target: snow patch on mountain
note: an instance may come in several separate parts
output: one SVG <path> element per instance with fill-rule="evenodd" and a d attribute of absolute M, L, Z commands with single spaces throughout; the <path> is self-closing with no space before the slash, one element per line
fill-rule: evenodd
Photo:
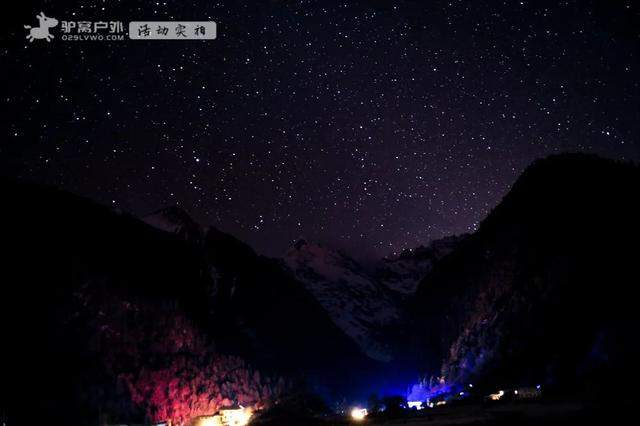
<path fill-rule="evenodd" d="M 460 236 L 453 236 L 435 240 L 427 246 L 420 246 L 414 249 L 409 249 L 405 250 L 399 255 L 382 259 L 379 263 L 374 274 L 375 280 L 392 290 L 406 296 L 413 294 L 417 289 L 419 283 L 432 269 L 435 263 L 453 251 L 467 235 Z"/>
<path fill-rule="evenodd" d="M 396 303 L 388 290 L 375 281 L 357 262 L 342 252 L 334 251 L 320 245 L 301 240 L 287 253 L 284 259 L 286 265 L 314 296 L 327 312 L 336 325 L 340 328 L 358 344 L 362 351 L 372 358 L 383 361 L 388 361 L 392 359 L 391 349 L 384 342 L 384 330 L 401 321 L 401 315 Z"/>
<path fill-rule="evenodd" d="M 376 360 L 389 361 L 393 359 L 392 342 L 397 331 L 404 322 L 403 304 L 409 296 L 415 292 L 418 284 L 431 270 L 435 262 L 453 250 L 461 238 L 454 237 L 436 241 L 428 246 L 406 251 L 395 257 L 384 258 L 367 269 L 345 253 L 302 240 L 296 243 L 284 257 L 282 267 L 289 270 L 322 307 L 334 324 L 355 342 L 363 353 Z M 181 208 L 174 206 L 157 211 L 143 218 L 146 223 L 156 228 L 173 234 L 192 243 L 205 245 L 212 228 L 205 229 L 198 224 Z M 210 274 L 215 283 L 220 280 L 213 266 Z"/>

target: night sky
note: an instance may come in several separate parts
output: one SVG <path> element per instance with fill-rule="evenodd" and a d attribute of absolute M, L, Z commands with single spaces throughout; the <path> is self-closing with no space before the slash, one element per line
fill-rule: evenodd
<path fill-rule="evenodd" d="M 211 224 L 248 242 L 262 254 L 280 255 L 301 236 L 365 255 L 383 255 L 451 234 L 473 231 L 528 164 L 540 157 L 563 151 L 591 152 L 622 160 L 640 161 L 640 87 L 640 9 L 637 2 L 627 1 L 313 1 L 51 1 L 20 2 L 17 12 L 5 17 L 0 56 L 1 111 L 0 174 L 57 186 L 140 216 L 177 203 L 203 224 Z M 60 27 L 51 30 L 57 39 L 27 43 L 25 25 L 36 25 L 35 16 L 40 11 L 59 20 L 124 21 L 157 20 L 214 20 L 219 24 L 217 41 L 62 41 Z"/>

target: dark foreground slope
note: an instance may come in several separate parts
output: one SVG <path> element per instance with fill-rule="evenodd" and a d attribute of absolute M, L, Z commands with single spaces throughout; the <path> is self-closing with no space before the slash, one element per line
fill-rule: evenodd
<path fill-rule="evenodd" d="M 301 374 L 308 383 L 325 396 L 333 398 L 359 391 L 359 382 L 376 368 L 378 364 L 366 357 L 352 340 L 337 327 L 311 293 L 285 269 L 279 261 L 258 255 L 247 245 L 230 235 L 211 228 L 204 235 L 204 256 L 215 271 L 217 284 L 213 307 L 218 316 L 232 321 L 238 330 L 237 335 L 219 336 L 219 341 L 228 349 L 244 347 L 243 355 L 259 363 L 290 375 Z M 238 340 L 241 335 L 244 343 Z"/>
<path fill-rule="evenodd" d="M 191 313 L 190 318 L 194 323 L 205 324 L 207 309 L 205 301 L 214 284 L 203 274 L 204 262 L 190 247 L 131 218 L 60 191 L 2 181 L 0 186 L 3 202 L 0 221 L 3 225 L 3 245 L 0 326 L 3 344 L 1 407 L 11 422 L 33 423 L 33 416 L 47 416 L 52 423 L 84 424 L 91 419 L 94 423 L 102 406 L 118 400 L 117 410 L 124 416 L 136 414 L 123 386 L 118 383 L 117 374 L 128 372 L 127 364 L 136 364 L 135 349 L 122 339 L 108 337 L 126 332 L 127 328 L 139 330 L 139 323 L 167 325 L 165 318 L 177 316 L 184 310 Z M 113 371 L 107 372 L 111 355 L 115 356 Z M 142 319 L 134 313 L 140 309 L 147 314 Z M 125 304 L 134 308 L 129 314 Z"/>
<path fill-rule="evenodd" d="M 33 424 L 35 416 L 45 417 L 50 424 L 95 424 L 100 416 L 115 422 L 179 416 L 197 406 L 204 410 L 232 401 L 258 402 L 281 383 L 253 374 L 243 359 L 267 372 L 324 378 L 327 386 L 346 379 L 331 376 L 337 359 L 358 360 L 358 349 L 338 330 L 311 297 L 269 261 L 261 258 L 235 239 L 212 230 L 206 237 L 205 247 L 158 230 L 136 219 L 64 192 L 2 180 L 0 186 L 3 205 L 0 215 L 3 231 L 2 282 L 0 288 L 0 331 L 2 338 L 0 412 L 14 423 Z M 179 393 L 182 385 L 195 401 L 172 399 L 170 393 Z M 165 387 L 172 392 L 152 392 Z M 327 342 L 333 343 L 327 352 Z"/>
<path fill-rule="evenodd" d="M 215 284 L 210 306 L 215 314 L 217 325 L 211 328 L 219 348 L 225 352 L 236 353 L 257 363 L 294 376 L 303 374 L 306 380 L 327 396 L 339 396 L 330 392 L 337 392 L 342 396 L 356 390 L 359 382 L 377 368 L 379 364 L 367 358 L 350 338 L 332 322 L 329 313 L 324 310 L 314 295 L 283 266 L 281 261 L 259 255 L 248 245 L 234 237 L 215 228 L 200 226 L 184 211 L 177 207 L 169 207 L 142 218 L 145 222 L 179 237 L 194 246 L 205 260 Z M 233 323 L 233 332 L 219 324 L 224 321 Z"/>
<path fill-rule="evenodd" d="M 414 305 L 421 337 L 421 346 L 430 369 L 442 375 L 449 384 L 474 382 L 492 387 L 546 383 L 567 390 L 591 391 L 601 395 L 629 396 L 636 383 L 638 351 L 639 302 L 636 292 L 640 282 L 638 265 L 640 172 L 637 166 L 618 163 L 587 155 L 558 155 L 536 162 L 525 171 L 501 203 L 462 246 L 440 262 L 420 285 Z"/>

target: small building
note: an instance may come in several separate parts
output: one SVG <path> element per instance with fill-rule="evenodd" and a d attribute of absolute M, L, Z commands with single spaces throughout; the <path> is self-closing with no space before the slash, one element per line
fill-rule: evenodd
<path fill-rule="evenodd" d="M 219 413 L 221 420 L 223 426 L 244 426 L 248 424 L 254 412 L 249 408 L 245 408 L 241 406 L 233 406 L 231 407 L 226 407 L 219 410 Z"/>
<path fill-rule="evenodd" d="M 505 392 L 504 390 L 499 390 L 498 392 L 488 395 L 487 399 L 491 401 L 498 401 L 504 398 Z"/>
<path fill-rule="evenodd" d="M 251 408 L 247 408 L 240 406 L 231 406 L 229 407 L 221 408 L 217 413 L 209 415 L 205 415 L 192 418 L 188 424 L 190 426 L 244 426 L 248 424 L 253 414 L 253 410 Z"/>
<path fill-rule="evenodd" d="M 201 416 L 193 420 L 192 425 L 195 426 L 224 426 L 222 420 L 221 416 L 216 414 L 217 415 Z"/>

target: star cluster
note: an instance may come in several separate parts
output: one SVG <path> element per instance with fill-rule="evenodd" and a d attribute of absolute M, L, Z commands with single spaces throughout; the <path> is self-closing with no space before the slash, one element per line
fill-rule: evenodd
<path fill-rule="evenodd" d="M 563 151 L 584 151 L 628 161 L 638 161 L 640 20 L 638 6 L 631 1 L 290 1 L 239 2 L 235 1 L 95 1 L 30 1 L 22 4 L 2 44 L 2 136 L 0 162 L 3 174 L 57 186 L 140 215 L 168 205 L 179 204 L 200 221 L 234 234 L 267 255 L 279 255 L 299 236 L 377 257 L 421 244 L 442 236 L 473 231 L 528 164 L 542 156 Z M 23 27 L 41 10 L 59 19 L 118 20 L 215 20 L 218 24 L 218 39 L 212 41 L 62 41 L 27 43 Z"/>

